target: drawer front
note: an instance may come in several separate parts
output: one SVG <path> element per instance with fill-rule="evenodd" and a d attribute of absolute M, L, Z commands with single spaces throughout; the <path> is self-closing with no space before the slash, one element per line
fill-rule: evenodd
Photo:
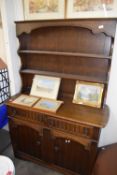
<path fill-rule="evenodd" d="M 80 136 L 97 140 L 98 138 L 98 132 L 97 128 L 91 127 L 93 126 L 85 125 L 81 124 L 70 121 L 68 121 L 61 119 L 55 118 L 51 116 L 36 112 L 23 110 L 21 109 L 13 108 L 9 107 L 8 110 L 9 116 L 11 117 L 15 117 L 24 120 L 30 121 L 34 121 L 38 122 L 42 124 L 46 127 L 52 128 L 55 129 L 66 132 L 72 134 L 74 134 Z"/>

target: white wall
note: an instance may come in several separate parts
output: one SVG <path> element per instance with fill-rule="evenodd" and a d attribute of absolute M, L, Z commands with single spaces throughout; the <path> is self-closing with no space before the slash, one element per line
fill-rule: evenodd
<path fill-rule="evenodd" d="M 25 20 L 24 19 L 23 6 L 23 1 L 25 0 L 12 0 L 13 3 L 14 7 L 14 13 L 15 21 Z M 8 0 L 10 1 L 12 1 L 10 0 Z"/>
<path fill-rule="evenodd" d="M 12 94 L 19 92 L 21 85 L 20 77 L 19 76 L 20 60 L 17 54 L 17 50 L 16 41 L 17 43 L 16 36 L 14 20 L 22 20 L 24 19 L 23 15 L 22 0 L 0 0 L 5 2 L 2 5 L 2 18 L 4 19 L 4 23 L 3 25 L 4 29 L 5 41 L 6 51 L 7 61 L 9 69 L 11 82 Z M 108 91 L 107 100 L 107 104 L 109 105 L 110 111 L 110 117 L 109 121 L 107 125 L 103 130 L 102 128 L 101 137 L 99 142 L 99 146 L 101 146 L 112 143 L 117 142 L 117 108 L 116 104 L 117 98 L 117 80 L 116 76 L 117 72 L 117 32 L 116 30 L 116 35 L 114 47 L 114 51 L 112 61 L 112 65 L 110 74 L 110 78 Z"/>
<path fill-rule="evenodd" d="M 4 38 L 2 25 L 1 12 L 0 13 L 0 57 L 5 63 L 6 61 L 5 47 Z M 1 6 L 1 2 L 0 4 Z"/>
<path fill-rule="evenodd" d="M 116 142 L 117 142 L 117 28 L 116 30 L 115 42 L 114 47 L 112 61 L 111 68 L 109 84 L 108 88 L 107 99 L 106 103 L 107 103 L 110 109 L 110 116 L 109 121 L 107 125 L 102 131 L 100 140 L 99 145 L 100 146 L 110 144 Z"/>
<path fill-rule="evenodd" d="M 20 92 L 21 86 L 21 80 L 19 74 L 20 64 L 20 60 L 17 54 L 18 46 L 18 41 L 16 37 L 15 23 L 14 22 L 19 16 L 18 14 L 20 14 L 20 18 L 21 20 L 23 16 L 23 13 L 21 16 L 20 9 L 22 9 L 19 3 L 23 1 L 21 0 L 0 0 L 0 4 L 1 14 L 3 28 L 5 44 L 6 60 L 8 67 L 9 72 L 10 82 L 11 95 L 13 95 Z M 17 8 L 16 10 L 16 6 L 20 8 Z"/>
<path fill-rule="evenodd" d="M 5 49 L 5 44 L 4 40 L 3 29 L 1 25 L 0 30 L 0 58 L 5 62 L 6 62 L 6 58 Z"/>

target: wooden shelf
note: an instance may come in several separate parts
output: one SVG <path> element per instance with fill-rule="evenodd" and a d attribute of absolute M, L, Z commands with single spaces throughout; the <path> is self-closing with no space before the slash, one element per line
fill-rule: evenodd
<path fill-rule="evenodd" d="M 107 84 L 107 80 L 103 79 L 103 77 L 96 77 L 90 76 L 86 75 L 88 76 L 82 75 L 68 74 L 64 73 L 60 73 L 47 71 L 43 71 L 30 69 L 22 69 L 20 72 L 20 73 L 25 74 L 36 74 L 50 76 L 59 77 L 68 79 L 72 79 L 86 81 L 96 82 L 103 83 Z"/>
<path fill-rule="evenodd" d="M 49 51 L 35 50 L 19 50 L 18 54 L 19 53 L 32 54 L 42 54 L 51 55 L 55 55 L 70 56 L 74 56 L 78 57 L 79 55 L 79 57 L 94 58 L 107 59 L 111 59 L 111 56 L 102 55 L 96 54 L 81 53 L 69 52 L 55 51 Z"/>

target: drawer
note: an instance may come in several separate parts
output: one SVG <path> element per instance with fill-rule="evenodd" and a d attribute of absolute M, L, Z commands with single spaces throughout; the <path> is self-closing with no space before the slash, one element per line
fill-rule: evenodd
<path fill-rule="evenodd" d="M 90 138 L 94 137 L 93 136 L 93 127 L 83 125 L 74 123 L 75 122 L 66 121 L 61 119 L 57 119 L 56 117 L 56 119 L 51 117 L 52 116 L 47 116 L 47 120 L 46 118 L 47 122 L 46 123 L 49 127 L 62 131 L 72 134 L 85 137 Z"/>
<path fill-rule="evenodd" d="M 64 131 L 64 132 L 80 136 L 97 140 L 98 138 L 98 128 L 92 127 L 94 126 L 80 124 L 75 122 L 70 121 L 56 118 L 52 116 L 46 115 L 45 114 L 36 112 L 23 110 L 16 108 L 9 108 L 8 111 L 10 117 L 13 117 L 18 118 L 24 120 L 38 122 L 46 127 L 47 127 L 59 130 L 60 131 Z"/>

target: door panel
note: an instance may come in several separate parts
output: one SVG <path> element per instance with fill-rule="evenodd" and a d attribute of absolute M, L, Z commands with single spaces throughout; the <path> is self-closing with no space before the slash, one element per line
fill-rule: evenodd
<path fill-rule="evenodd" d="M 86 148 L 85 146 L 77 141 L 72 139 L 68 137 L 68 133 L 67 135 L 59 132 L 58 136 L 57 137 L 57 132 L 51 129 L 47 128 L 38 129 L 40 125 L 34 125 L 32 128 L 32 124 L 28 125 L 24 122 L 25 123 L 21 122 L 21 123 L 18 121 L 10 120 L 10 127 L 11 137 L 14 148 L 15 151 L 19 151 L 28 154 L 45 161 L 51 164 L 54 164 L 62 167 L 69 170 L 74 171 L 83 175 L 88 175 L 86 174 L 90 171 L 89 169 L 91 161 L 91 150 L 87 149 Z"/>
<path fill-rule="evenodd" d="M 85 149 L 82 145 L 74 141 L 70 140 L 67 137 L 66 139 L 62 138 L 55 138 L 54 143 L 54 153 L 55 157 L 54 162 L 55 164 L 63 167 L 67 169 L 69 169 L 82 174 L 83 175 L 84 175 L 86 170 L 87 170 L 89 159 L 89 151 Z"/>
<path fill-rule="evenodd" d="M 39 131 L 35 130 L 35 129 L 28 126 L 24 124 L 21 124 L 15 121 L 11 120 L 10 121 L 10 128 L 11 138 L 14 145 L 14 148 L 15 150 L 23 152 L 36 157 L 39 158 L 43 157 L 42 156 L 41 151 L 41 141 L 42 139 L 40 135 Z"/>

